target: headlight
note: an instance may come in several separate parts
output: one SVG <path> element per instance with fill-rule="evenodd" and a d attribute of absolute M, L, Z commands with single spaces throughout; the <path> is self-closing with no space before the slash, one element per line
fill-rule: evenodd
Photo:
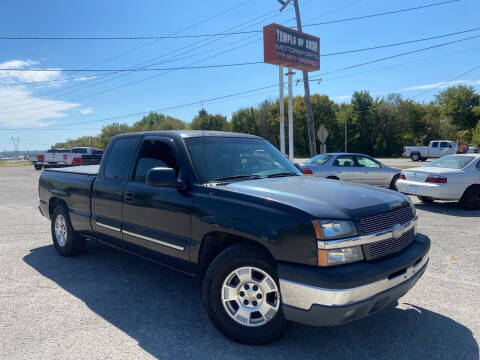
<path fill-rule="evenodd" d="M 330 240 L 342 238 L 349 237 L 357 235 L 357 231 L 355 226 L 353 222 L 349 221 L 335 220 L 315 220 L 312 222 L 315 229 L 317 239 Z"/>
<path fill-rule="evenodd" d="M 343 248 L 337 249 L 318 249 L 318 266 L 328 266 L 344 264 L 363 260 L 364 258 L 361 246 L 354 246 L 352 247 Z"/>
<path fill-rule="evenodd" d="M 416 209 L 412 201 L 409 196 L 405 196 L 407 201 L 408 201 L 410 207 L 414 216 L 416 215 Z"/>

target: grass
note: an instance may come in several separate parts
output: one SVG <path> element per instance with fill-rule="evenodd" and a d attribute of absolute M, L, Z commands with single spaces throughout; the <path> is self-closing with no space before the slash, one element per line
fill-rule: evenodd
<path fill-rule="evenodd" d="M 17 167 L 31 165 L 31 162 L 27 160 L 0 160 L 0 167 Z"/>

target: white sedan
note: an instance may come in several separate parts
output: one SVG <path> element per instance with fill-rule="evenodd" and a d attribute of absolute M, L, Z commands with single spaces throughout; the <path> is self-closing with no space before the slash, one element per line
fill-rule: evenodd
<path fill-rule="evenodd" d="M 459 201 L 460 206 L 466 209 L 471 210 L 480 209 L 480 154 L 456 154 L 442 157 L 422 167 L 413 168 L 401 171 L 400 178 L 397 182 L 397 190 L 405 194 L 416 195 L 422 202 L 431 202 L 435 199 L 444 200 L 454 200 Z"/>

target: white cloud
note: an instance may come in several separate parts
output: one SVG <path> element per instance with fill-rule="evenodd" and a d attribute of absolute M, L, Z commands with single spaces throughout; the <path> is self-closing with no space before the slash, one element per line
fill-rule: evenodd
<path fill-rule="evenodd" d="M 98 76 L 83 76 L 79 77 L 76 77 L 72 80 L 77 81 L 81 81 L 92 80 L 98 78 Z"/>
<path fill-rule="evenodd" d="M 35 82 L 44 81 L 57 80 L 62 78 L 60 69 L 50 69 L 54 71 L 39 72 L 17 71 L 0 71 L 0 84 L 7 84 L 19 82 Z M 5 69 L 23 69 L 30 68 L 33 64 L 34 66 L 40 62 L 29 60 L 10 60 L 0 64 L 0 68 Z"/>
<path fill-rule="evenodd" d="M 93 111 L 94 110 L 90 107 L 86 108 L 84 108 L 79 110 L 80 113 L 84 115 L 87 115 L 92 113 Z"/>
<path fill-rule="evenodd" d="M 62 118 L 67 116 L 67 111 L 79 106 L 78 104 L 62 101 L 50 100 L 35 96 L 29 91 L 22 87 L 0 88 L 0 125 L 8 127 L 42 127 L 54 124 L 50 119 L 55 119 Z"/>
<path fill-rule="evenodd" d="M 444 82 L 446 81 L 436 83 L 420 85 L 409 87 L 402 90 L 405 91 L 409 91 L 426 90 L 436 88 L 444 88 L 456 85 L 462 84 L 476 86 L 476 85 L 480 85 L 480 80 L 455 80 L 457 81 Z"/>
<path fill-rule="evenodd" d="M 0 87 L 0 126 L 11 127 L 29 127 L 38 128 L 54 124 L 52 120 L 66 117 L 68 111 L 81 105 L 69 102 L 46 99 L 36 95 L 34 92 L 39 87 L 33 87 L 17 85 L 15 86 L 6 86 Z M 58 80 L 63 78 L 61 69 L 55 69 L 55 71 L 41 72 L 0 71 L 0 84 L 6 84 Z M 5 69 L 27 69 L 40 63 L 39 62 L 27 59 L 28 60 L 11 60 L 0 63 L 0 68 Z M 59 81 L 54 84 L 59 86 L 64 81 Z M 85 108 L 84 111 L 91 112 L 91 108 Z"/>

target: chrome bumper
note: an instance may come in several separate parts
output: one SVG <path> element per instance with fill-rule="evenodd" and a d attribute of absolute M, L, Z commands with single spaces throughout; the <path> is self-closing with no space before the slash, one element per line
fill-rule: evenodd
<path fill-rule="evenodd" d="M 358 287 L 347 289 L 329 289 L 316 287 L 283 279 L 279 279 L 282 299 L 282 304 L 304 310 L 310 310 L 313 305 L 317 305 L 331 307 L 347 306 L 364 301 L 377 295 L 390 290 L 407 282 L 413 278 L 418 273 L 422 273 L 429 259 L 429 255 L 427 252 L 415 265 L 408 268 L 403 272 L 395 275 L 391 278 L 387 278 Z"/>

